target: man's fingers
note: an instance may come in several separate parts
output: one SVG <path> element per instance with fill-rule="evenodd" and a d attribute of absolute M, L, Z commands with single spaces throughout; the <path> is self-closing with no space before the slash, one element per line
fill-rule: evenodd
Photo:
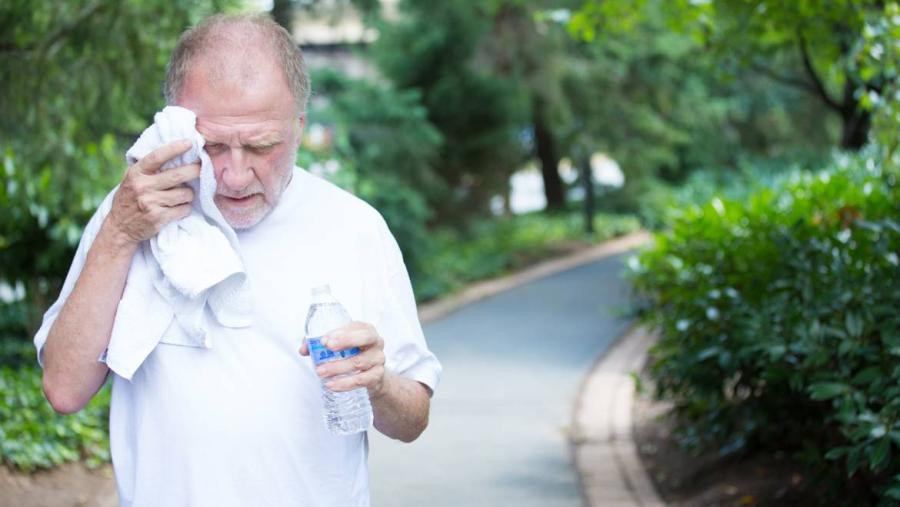
<path fill-rule="evenodd" d="M 165 211 L 163 213 L 164 218 L 163 222 L 166 224 L 179 219 L 187 217 L 192 212 L 192 206 L 189 204 L 181 204 L 181 205 L 165 208 Z"/>
<path fill-rule="evenodd" d="M 384 368 L 379 366 L 350 376 L 348 376 L 328 381 L 325 385 L 328 389 L 334 392 L 344 392 L 363 387 L 367 388 L 376 386 L 380 381 L 384 374 Z"/>
<path fill-rule="evenodd" d="M 171 207 L 191 203 L 194 197 L 194 190 L 190 187 L 184 186 L 180 186 L 167 190 L 159 191 L 159 195 L 160 205 Z"/>
<path fill-rule="evenodd" d="M 146 178 L 149 180 L 148 187 L 157 190 L 165 190 L 180 186 L 199 177 L 201 164 L 188 164 L 190 165 L 180 166 L 166 170 L 158 174 L 150 175 Z"/>
<path fill-rule="evenodd" d="M 308 356 L 309 352 L 308 343 L 306 339 L 304 339 L 302 343 L 300 350 L 299 348 L 299 353 L 303 356 Z"/>
<path fill-rule="evenodd" d="M 173 141 L 162 146 L 153 151 L 136 163 L 142 173 L 147 174 L 153 174 L 157 172 L 162 165 L 171 159 L 187 151 L 192 146 L 189 140 L 184 139 L 182 140 Z"/>
<path fill-rule="evenodd" d="M 365 324 L 361 325 L 352 325 L 352 324 L 329 333 L 326 337 L 325 346 L 332 350 L 342 350 L 355 347 L 370 348 L 368 347 L 377 346 L 381 343 L 381 339 L 376 330 L 370 325 Z"/>
<path fill-rule="evenodd" d="M 383 366 L 385 361 L 385 356 L 382 349 L 373 348 L 364 351 L 352 357 L 346 359 L 328 362 L 320 365 L 316 367 L 316 374 L 323 378 L 328 378 L 343 374 L 347 374 L 359 371 L 366 371 L 378 366 Z"/>

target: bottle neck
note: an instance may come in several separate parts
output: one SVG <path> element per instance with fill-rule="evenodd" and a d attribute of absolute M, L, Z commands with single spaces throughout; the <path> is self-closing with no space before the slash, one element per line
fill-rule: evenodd
<path fill-rule="evenodd" d="M 311 304 L 335 304 L 339 302 L 336 299 L 332 294 L 328 285 L 322 285 L 324 286 L 319 286 L 312 289 L 311 298 Z"/>

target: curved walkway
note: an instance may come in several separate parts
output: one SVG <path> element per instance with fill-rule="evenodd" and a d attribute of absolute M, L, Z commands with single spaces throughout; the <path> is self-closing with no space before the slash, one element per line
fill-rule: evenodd
<path fill-rule="evenodd" d="M 579 442 L 584 427 L 573 428 L 573 411 L 585 378 L 601 355 L 626 330 L 628 323 L 618 316 L 627 298 L 626 284 L 619 278 L 623 258 L 619 254 L 646 240 L 646 236 L 634 235 L 606 244 L 574 261 L 555 261 L 555 267 L 543 266 L 494 283 L 498 290 L 470 290 L 469 299 L 485 299 L 447 314 L 452 308 L 436 313 L 444 315 L 425 324 L 429 344 L 444 364 L 444 377 L 432 403 L 432 425 L 413 446 L 394 442 L 374 432 L 370 433 L 370 470 L 372 505 L 381 506 L 582 506 L 587 499 L 573 461 L 572 442 Z M 601 505 L 641 505 L 633 502 Z M 616 487 L 628 489 L 623 480 Z M 470 302 L 464 295 L 461 304 Z"/>

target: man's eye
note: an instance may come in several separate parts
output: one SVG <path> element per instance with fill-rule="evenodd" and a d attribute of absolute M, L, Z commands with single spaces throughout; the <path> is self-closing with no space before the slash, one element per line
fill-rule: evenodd
<path fill-rule="evenodd" d="M 250 150 L 257 153 L 266 153 L 272 150 L 276 145 L 266 145 L 262 146 L 255 146 L 249 147 Z"/>
<path fill-rule="evenodd" d="M 205 148 L 207 152 L 212 153 L 218 153 L 222 151 L 225 147 L 223 144 L 219 143 L 208 143 L 210 144 L 206 144 Z"/>

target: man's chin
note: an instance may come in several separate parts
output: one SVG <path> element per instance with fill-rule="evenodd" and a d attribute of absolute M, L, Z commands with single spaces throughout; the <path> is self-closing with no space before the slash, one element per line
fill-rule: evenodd
<path fill-rule="evenodd" d="M 215 204 L 219 209 L 226 222 L 235 230 L 243 230 L 251 228 L 256 225 L 267 215 L 271 208 L 261 194 L 257 194 L 242 202 L 233 202 L 227 197 L 216 195 L 214 199 Z"/>
<path fill-rule="evenodd" d="M 267 205 L 249 210 L 242 210 L 220 209 L 227 223 L 235 230 L 246 230 L 251 228 L 258 224 L 267 215 L 270 209 Z"/>

